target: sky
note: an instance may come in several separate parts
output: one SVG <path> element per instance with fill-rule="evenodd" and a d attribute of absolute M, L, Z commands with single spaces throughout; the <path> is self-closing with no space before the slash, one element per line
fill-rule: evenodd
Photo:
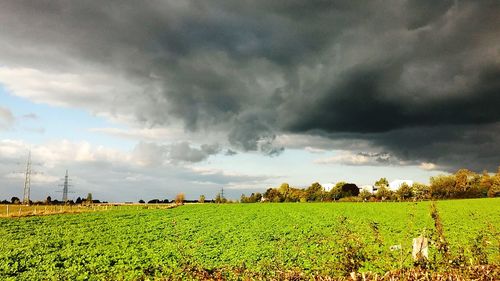
<path fill-rule="evenodd" d="M 325 0 L 311 1 L 188 1 L 37 1 L 8 0 L 0 2 L 0 198 L 22 197 L 24 171 L 29 150 L 33 161 L 32 200 L 62 197 L 60 185 L 67 169 L 71 180 L 69 199 L 93 193 L 93 198 L 108 201 L 130 201 L 173 198 L 182 191 L 188 199 L 197 199 L 200 194 L 212 199 L 223 188 L 228 198 L 238 199 L 242 193 L 261 192 L 285 182 L 297 187 L 306 187 L 314 182 L 327 183 L 346 181 L 362 185 L 373 184 L 378 178 L 407 179 L 427 183 L 430 177 L 463 169 L 496 171 L 500 162 L 500 1 L 471 1 L 390 0 L 380 1 Z"/>

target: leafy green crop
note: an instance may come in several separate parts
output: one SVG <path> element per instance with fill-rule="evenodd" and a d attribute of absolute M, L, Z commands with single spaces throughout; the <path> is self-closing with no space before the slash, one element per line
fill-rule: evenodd
<path fill-rule="evenodd" d="M 166 210 L 126 208 L 105 212 L 59 215 L 0 220 L 0 279 L 36 280 L 41 279 L 99 280 L 120 279 L 131 280 L 160 277 L 181 279 L 202 278 L 204 274 L 220 274 L 220 278 L 233 278 L 249 276 L 270 277 L 284 271 L 297 272 L 304 276 L 341 276 L 352 270 L 377 272 L 381 273 L 394 268 L 411 267 L 411 241 L 424 231 L 432 236 L 433 222 L 429 214 L 429 202 L 413 203 L 354 203 L 212 204 L 194 204 Z M 480 262 L 474 256 L 483 253 L 488 263 L 499 264 L 500 201 L 496 199 L 439 201 L 437 205 L 442 218 L 446 237 L 453 251 L 461 250 L 468 263 Z M 401 245 L 401 251 L 389 251 L 390 245 Z M 478 236 L 484 243 L 478 245 Z M 437 253 L 431 248 L 431 256 Z"/>

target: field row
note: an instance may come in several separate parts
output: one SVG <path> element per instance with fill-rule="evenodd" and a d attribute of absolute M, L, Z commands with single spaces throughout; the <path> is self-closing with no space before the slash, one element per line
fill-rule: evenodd
<path fill-rule="evenodd" d="M 153 278 L 182 279 L 216 277 L 227 279 L 259 278 L 267 279 L 289 273 L 302 278 L 347 276 L 350 272 L 370 272 L 381 275 L 390 270 L 415 267 L 411 256 L 413 238 L 423 235 L 431 240 L 427 269 L 437 272 L 484 265 L 500 265 L 500 199 L 495 199 L 437 201 L 442 232 L 436 231 L 436 220 L 431 217 L 430 202 L 404 203 L 322 203 L 238 204 L 195 204 L 167 210 L 126 207 L 114 209 L 107 212 L 92 212 L 75 215 L 40 216 L 17 219 L 0 219 L 0 279 L 26 280 L 43 279 L 50 275 L 53 279 L 130 280 Z M 442 250 L 443 240 L 446 244 L 446 254 Z"/>

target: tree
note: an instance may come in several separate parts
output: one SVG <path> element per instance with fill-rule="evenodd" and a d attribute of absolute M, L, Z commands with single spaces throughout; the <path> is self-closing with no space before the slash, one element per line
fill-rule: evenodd
<path fill-rule="evenodd" d="M 252 195 L 254 195 L 253 197 L 255 198 L 255 202 L 260 202 L 262 199 L 262 194 L 258 192 Z"/>
<path fill-rule="evenodd" d="M 388 180 L 384 177 L 385 178 L 381 178 L 377 181 L 376 181 L 374 185 L 379 188 L 385 186 L 383 187 L 388 187 L 389 185 L 389 184 Z"/>
<path fill-rule="evenodd" d="M 307 195 L 307 200 L 310 201 L 322 201 L 323 197 L 323 192 L 324 190 L 322 186 L 317 182 L 314 183 L 310 185 L 305 191 Z"/>
<path fill-rule="evenodd" d="M 264 194 L 263 196 L 268 200 L 271 202 L 282 202 L 282 196 L 278 189 L 272 188 L 268 188 Z"/>
<path fill-rule="evenodd" d="M 489 191 L 493 184 L 493 179 L 486 170 L 484 171 L 483 172 L 480 180 L 479 187 L 481 189 L 482 194 L 487 194 L 489 197 Z"/>
<path fill-rule="evenodd" d="M 11 199 L 11 203 L 14 204 L 19 204 L 20 203 L 20 199 L 17 197 L 12 197 Z"/>
<path fill-rule="evenodd" d="M 499 197 L 500 195 L 500 168 L 499 166 L 498 171 L 492 179 L 492 184 L 490 188 L 487 193 L 488 197 Z"/>
<path fill-rule="evenodd" d="M 92 194 L 93 193 L 88 193 L 86 200 L 87 205 L 88 204 L 92 204 L 93 203 Z"/>
<path fill-rule="evenodd" d="M 342 199 L 342 186 L 346 184 L 346 182 L 342 181 L 341 181 L 337 183 L 336 184 L 329 192 L 329 197 L 333 200 L 339 200 L 341 197 Z"/>
<path fill-rule="evenodd" d="M 410 198 L 414 196 L 414 193 L 412 187 L 411 187 L 405 182 L 403 182 L 400 187 L 396 192 L 396 194 L 399 200 L 405 200 Z"/>
<path fill-rule="evenodd" d="M 453 175 L 437 175 L 439 176 L 431 177 L 430 182 L 430 193 L 432 198 L 452 198 L 454 193 L 455 185 L 456 181 L 455 180 L 455 176 Z"/>
<path fill-rule="evenodd" d="M 288 183 L 282 183 L 279 188 L 278 191 L 280 192 L 281 196 L 281 197 L 285 202 L 289 202 L 290 201 L 289 198 L 290 187 Z"/>
<path fill-rule="evenodd" d="M 138 202 L 138 203 L 143 204 L 146 202 L 142 199 L 141 198 Z"/>
<path fill-rule="evenodd" d="M 205 195 L 200 195 L 199 198 L 198 202 L 200 203 L 204 203 L 205 201 Z"/>
<path fill-rule="evenodd" d="M 342 186 L 342 193 L 343 197 L 358 196 L 360 192 L 359 189 L 356 184 L 351 183 L 347 183 Z"/>
<path fill-rule="evenodd" d="M 175 200 L 176 204 L 183 204 L 185 199 L 185 194 L 183 193 L 178 193 L 176 196 Z"/>
<path fill-rule="evenodd" d="M 369 200 L 373 195 L 367 190 L 363 189 L 359 194 L 359 198 L 360 197 L 365 201 Z"/>
<path fill-rule="evenodd" d="M 380 186 L 375 195 L 376 198 L 383 201 L 392 197 L 392 191 L 387 188 L 387 187 L 383 185 L 381 186 Z"/>
<path fill-rule="evenodd" d="M 45 201 L 45 205 L 46 204 L 50 205 L 52 202 L 51 196 L 48 196 Z"/>
<path fill-rule="evenodd" d="M 414 194 L 414 196 L 418 199 L 430 199 L 431 195 L 430 194 L 430 187 L 424 184 L 418 183 L 415 182 L 412 186 Z"/>
<path fill-rule="evenodd" d="M 81 197 L 77 197 L 76 201 L 74 202 L 77 204 L 81 204 L 82 202 L 82 201 Z"/>
<path fill-rule="evenodd" d="M 225 203 L 228 201 L 223 197 L 222 197 L 221 193 L 219 193 L 216 195 L 215 202 L 216 203 Z"/>

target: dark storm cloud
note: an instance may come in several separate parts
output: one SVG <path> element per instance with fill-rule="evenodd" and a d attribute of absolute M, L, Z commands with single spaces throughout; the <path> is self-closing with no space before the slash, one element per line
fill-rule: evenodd
<path fill-rule="evenodd" d="M 225 133 L 232 148 L 246 151 L 259 150 L 270 155 L 278 155 L 283 148 L 273 143 L 280 134 L 286 133 L 326 135 L 335 138 L 340 135 L 347 141 L 363 140 L 400 158 L 415 161 L 435 162 L 445 167 L 468 166 L 492 169 L 500 163 L 500 154 L 494 143 L 498 141 L 500 116 L 500 31 L 500 3 L 496 1 L 322 1 L 146 1 L 139 3 L 132 1 L 101 2 L 97 1 L 3 1 L 0 5 L 0 59 L 7 68 L 31 68 L 53 73 L 79 73 L 97 70 L 124 79 L 138 88 L 131 93 L 127 87 L 117 87 L 111 92 L 113 104 L 102 105 L 102 100 L 73 98 L 73 106 L 84 106 L 93 111 L 119 115 L 135 115 L 137 121 L 152 126 L 164 126 L 181 121 L 188 131 L 212 130 Z M 196 162 L 210 154 L 200 149 L 191 156 Z M 480 145 L 474 145 L 475 136 L 482 136 Z"/>
<path fill-rule="evenodd" d="M 302 107 L 298 109 L 301 114 L 296 115 L 289 129 L 296 132 L 319 129 L 331 132 L 383 132 L 401 128 L 416 126 L 435 126 L 443 124 L 481 124 L 494 122 L 500 120 L 500 112 L 498 108 L 500 104 L 500 66 L 485 65 L 474 73 L 467 77 L 473 76 L 467 89 L 458 89 L 454 92 L 442 95 L 430 93 L 426 100 L 402 88 L 393 89 L 391 84 L 397 81 L 402 74 L 401 65 L 384 67 L 365 67 L 347 74 L 340 85 L 336 85 L 308 107 Z"/>

